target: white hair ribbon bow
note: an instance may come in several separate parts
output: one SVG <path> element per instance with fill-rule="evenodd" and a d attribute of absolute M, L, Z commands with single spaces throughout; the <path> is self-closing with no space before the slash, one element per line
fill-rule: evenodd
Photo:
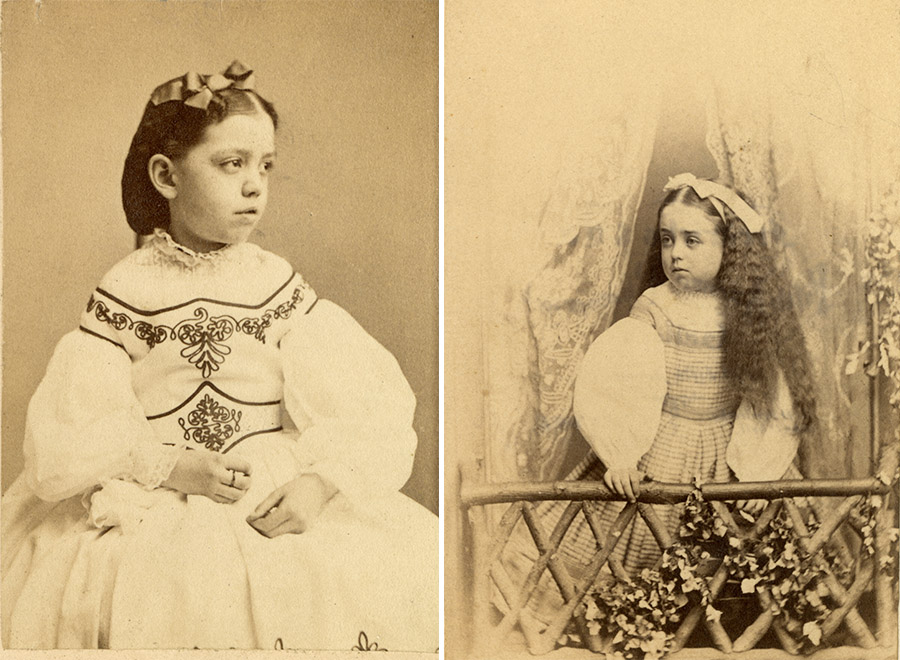
<path fill-rule="evenodd" d="M 721 218 L 725 221 L 724 204 L 738 217 L 751 233 L 756 234 L 760 233 L 765 223 L 764 218 L 751 207 L 733 190 L 721 184 L 711 181 L 699 179 L 690 173 L 685 173 L 669 178 L 663 189 L 665 191 L 674 190 L 684 187 L 691 187 L 700 198 L 709 200 L 716 209 Z"/>

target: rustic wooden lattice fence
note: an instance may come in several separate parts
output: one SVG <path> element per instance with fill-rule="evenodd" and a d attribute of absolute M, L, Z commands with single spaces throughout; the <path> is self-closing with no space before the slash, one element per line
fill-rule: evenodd
<path fill-rule="evenodd" d="M 616 580 L 629 580 L 622 564 L 611 555 L 622 531 L 638 516 L 644 520 L 662 550 L 674 542 L 650 505 L 684 502 L 696 487 L 683 484 L 648 483 L 643 488 L 637 502 L 626 504 L 610 529 L 602 529 L 595 509 L 598 501 L 621 499 L 599 482 L 520 483 L 492 485 L 479 483 L 464 472 L 460 495 L 469 523 L 467 543 L 472 558 L 470 582 L 472 609 L 473 652 L 494 654 L 504 646 L 509 635 L 528 614 L 526 605 L 544 572 L 548 570 L 564 602 L 547 628 L 539 632 L 530 625 L 520 625 L 528 650 L 535 655 L 551 652 L 571 621 L 592 651 L 602 651 L 598 637 L 588 634 L 583 608 L 579 608 L 605 566 Z M 856 568 L 851 585 L 845 585 L 826 567 L 822 580 L 833 608 L 821 626 L 822 646 L 810 656 L 819 660 L 896 658 L 897 617 L 891 537 L 895 513 L 888 503 L 897 462 L 895 449 L 882 461 L 881 478 L 740 483 L 711 483 L 700 486 L 703 497 L 726 524 L 729 536 L 752 540 L 759 537 L 782 510 L 791 521 L 801 549 L 812 556 L 831 548 Z M 773 613 L 771 592 L 764 588 L 756 592 L 760 614 L 740 632 L 729 634 L 718 620 L 707 618 L 701 605 L 694 605 L 680 621 L 666 657 L 684 660 L 691 658 L 789 658 L 801 652 L 798 644 Z M 556 553 L 570 525 L 580 513 L 585 516 L 596 541 L 596 550 L 581 580 L 574 580 Z M 515 584 L 499 560 L 502 552 L 520 518 L 526 524 L 539 555 L 523 582 Z M 885 499 L 874 520 L 874 553 L 853 552 L 837 532 L 846 527 L 862 539 L 868 532 L 855 509 L 865 496 L 880 495 Z M 768 499 L 769 504 L 749 530 L 737 524 L 725 502 L 748 499 Z M 547 500 L 567 500 L 570 504 L 552 530 L 544 530 L 535 509 L 538 503 Z M 709 599 L 715 605 L 728 579 L 729 569 L 721 559 L 707 580 Z M 704 626 L 714 646 L 701 649 L 685 647 L 700 624 Z M 491 535 L 486 506 L 507 505 Z M 812 506 L 819 527 L 812 532 L 796 498 L 805 498 L 802 506 Z M 509 606 L 502 616 L 493 609 L 492 595 L 495 588 Z M 771 629 L 781 648 L 755 649 Z M 866 620 L 857 607 L 865 594 L 876 606 Z M 828 646 L 836 639 L 842 640 L 840 646 Z"/>

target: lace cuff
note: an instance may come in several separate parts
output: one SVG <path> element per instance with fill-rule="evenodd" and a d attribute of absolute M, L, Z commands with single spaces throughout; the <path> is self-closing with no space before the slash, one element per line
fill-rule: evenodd
<path fill-rule="evenodd" d="M 130 453 L 131 461 L 131 471 L 129 477 L 146 489 L 151 490 L 156 488 L 169 477 L 183 450 L 181 447 L 175 446 L 156 445 L 149 443 L 134 445 Z"/>

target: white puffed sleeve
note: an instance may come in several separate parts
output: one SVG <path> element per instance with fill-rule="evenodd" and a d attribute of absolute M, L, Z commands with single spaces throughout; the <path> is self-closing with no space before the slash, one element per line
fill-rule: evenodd
<path fill-rule="evenodd" d="M 320 299 L 307 314 L 291 317 L 292 326 L 281 342 L 287 412 L 301 431 L 296 452 L 303 472 L 317 473 L 353 501 L 364 502 L 366 498 L 398 491 L 410 476 L 417 440 L 412 424 L 416 403 L 415 398 L 395 358 L 373 338 L 345 311 L 329 301 Z"/>
<path fill-rule="evenodd" d="M 24 447 L 26 482 L 41 499 L 52 501 L 62 500 L 114 479 L 133 481 L 149 489 L 155 488 L 168 477 L 178 457 L 178 450 L 158 443 L 131 386 L 131 359 L 123 349 L 108 341 L 80 331 L 74 331 L 64 336 L 58 344 L 43 378 L 31 400 L 27 411 Z"/>
<path fill-rule="evenodd" d="M 588 350 L 578 372 L 574 393 L 574 412 L 579 429 L 594 451 L 608 468 L 634 468 L 643 454 L 651 447 L 660 422 L 662 407 L 666 392 L 666 380 L 664 346 L 655 329 L 647 323 L 633 318 L 626 318 L 617 322 L 595 340 Z"/>
<path fill-rule="evenodd" d="M 796 455 L 799 443 L 791 396 L 783 375 L 779 372 L 777 397 L 771 415 L 756 415 L 751 406 L 745 402 L 740 405 L 736 414 L 731 439 L 726 451 L 726 462 L 740 481 L 768 481 L 781 479 L 792 463 Z"/>

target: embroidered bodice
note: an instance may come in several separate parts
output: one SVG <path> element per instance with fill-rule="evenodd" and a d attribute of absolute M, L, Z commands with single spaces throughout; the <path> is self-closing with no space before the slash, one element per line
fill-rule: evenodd
<path fill-rule="evenodd" d="M 111 272 L 91 295 L 79 326 L 83 331 L 109 341 L 127 353 L 132 362 L 132 385 L 149 421 L 164 444 L 189 444 L 225 452 L 251 434 L 281 429 L 280 414 L 283 384 L 279 344 L 291 317 L 308 313 L 316 303 L 315 293 L 289 265 L 249 244 L 233 245 L 209 255 L 198 256 L 172 242 L 167 234 L 158 233 L 150 242 Z M 187 265 L 194 295 L 180 300 L 177 293 Z M 244 282 L 244 290 L 233 287 L 221 291 L 222 282 Z M 280 273 L 283 280 L 279 284 L 271 272 Z"/>

